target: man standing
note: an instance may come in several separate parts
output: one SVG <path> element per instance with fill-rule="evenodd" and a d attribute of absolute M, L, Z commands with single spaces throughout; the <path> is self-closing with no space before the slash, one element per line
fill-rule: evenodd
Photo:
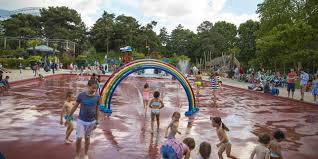
<path fill-rule="evenodd" d="M 299 100 L 303 101 L 304 95 L 304 91 L 305 93 L 306 88 L 309 78 L 308 72 L 307 74 L 303 69 L 300 71 L 300 83 L 301 91 L 300 89 L 301 93 L 301 99 Z"/>
<path fill-rule="evenodd" d="M 291 69 L 287 76 L 287 80 L 288 84 L 287 88 L 288 94 L 288 99 L 290 96 L 290 91 L 292 91 L 292 98 L 294 97 L 295 87 L 295 80 L 297 75 L 294 71 L 294 69 Z"/>

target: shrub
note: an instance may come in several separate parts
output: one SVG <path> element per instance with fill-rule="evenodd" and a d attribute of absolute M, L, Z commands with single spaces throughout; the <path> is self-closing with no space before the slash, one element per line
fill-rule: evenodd
<path fill-rule="evenodd" d="M 0 58 L 0 62 L 3 66 L 4 68 L 15 69 L 19 68 L 20 63 L 22 63 L 23 66 L 27 66 L 29 65 L 29 61 L 28 60 L 24 60 L 15 58 Z"/>

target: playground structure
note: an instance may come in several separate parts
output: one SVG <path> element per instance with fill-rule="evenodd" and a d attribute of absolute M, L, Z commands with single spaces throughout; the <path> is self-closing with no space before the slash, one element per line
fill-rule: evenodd
<path fill-rule="evenodd" d="M 125 46 L 127 47 L 120 48 L 121 54 L 120 58 L 123 64 L 126 64 L 132 61 L 133 60 L 132 55 L 132 48 L 129 46 Z"/>
<path fill-rule="evenodd" d="M 223 55 L 215 58 L 212 58 L 212 52 L 204 52 L 204 58 L 196 59 L 196 66 L 198 66 L 200 70 L 210 70 L 211 67 L 216 67 L 220 68 L 220 71 L 223 72 L 227 72 L 237 67 L 240 67 L 240 63 L 233 54 L 227 55 L 221 54 Z"/>
<path fill-rule="evenodd" d="M 100 110 L 105 113 L 110 114 L 112 113 L 111 106 L 111 104 L 112 96 L 115 90 L 122 80 L 124 79 L 132 73 L 145 69 L 159 69 L 164 71 L 170 74 L 178 80 L 184 89 L 186 93 L 188 100 L 189 106 L 188 111 L 184 113 L 186 116 L 190 116 L 197 112 L 198 112 L 199 109 L 195 106 L 195 96 L 191 86 L 184 75 L 176 68 L 173 66 L 167 63 L 158 60 L 150 59 L 145 59 L 141 60 L 137 60 L 126 64 L 121 67 L 111 75 L 105 84 L 101 92 L 101 101 Z"/>

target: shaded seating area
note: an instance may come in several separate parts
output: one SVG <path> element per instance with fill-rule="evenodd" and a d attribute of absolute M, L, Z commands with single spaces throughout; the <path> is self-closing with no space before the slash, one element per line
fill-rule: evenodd
<path fill-rule="evenodd" d="M 35 48 L 31 47 L 26 49 L 27 52 L 31 54 L 33 54 L 35 52 L 36 55 L 43 55 L 47 56 L 45 55 L 60 53 L 60 51 L 58 50 L 45 45 L 38 45 L 40 46 L 35 46 Z"/>

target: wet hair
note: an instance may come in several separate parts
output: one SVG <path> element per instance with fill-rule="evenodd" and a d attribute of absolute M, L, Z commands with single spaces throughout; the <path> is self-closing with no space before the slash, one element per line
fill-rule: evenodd
<path fill-rule="evenodd" d="M 208 159 L 210 157 L 211 151 L 211 145 L 207 142 L 203 142 L 200 144 L 199 151 L 199 152 L 202 158 L 204 159 Z"/>
<path fill-rule="evenodd" d="M 269 144 L 270 140 L 270 135 L 266 134 L 260 134 L 259 136 L 259 140 L 257 140 L 261 143 L 266 145 Z"/>
<path fill-rule="evenodd" d="M 70 92 L 70 91 L 66 93 L 66 98 L 71 97 L 73 94 L 73 92 Z"/>
<path fill-rule="evenodd" d="M 177 115 L 179 115 L 179 118 L 181 116 L 179 112 L 174 112 L 172 116 L 172 118 L 176 116 Z"/>
<path fill-rule="evenodd" d="M 88 81 L 88 86 L 91 86 L 96 85 L 96 81 L 92 79 Z"/>
<path fill-rule="evenodd" d="M 276 130 L 273 135 L 273 136 L 275 139 L 280 140 L 285 139 L 285 137 L 284 133 L 280 130 Z"/>
<path fill-rule="evenodd" d="M 183 142 L 184 144 L 188 146 L 190 150 L 193 150 L 195 147 L 195 140 L 193 138 L 189 137 L 188 137 L 184 139 Z"/>
<path fill-rule="evenodd" d="M 149 84 L 147 83 L 145 83 L 144 88 L 149 88 Z"/>
<path fill-rule="evenodd" d="M 153 95 L 155 97 L 153 98 L 158 98 L 160 96 L 160 92 L 159 91 L 155 91 Z"/>
<path fill-rule="evenodd" d="M 212 120 L 217 124 L 223 128 L 221 129 L 225 129 L 223 130 L 229 131 L 229 129 L 222 121 L 220 117 L 215 117 L 211 118 L 213 117 L 209 118 Z"/>

